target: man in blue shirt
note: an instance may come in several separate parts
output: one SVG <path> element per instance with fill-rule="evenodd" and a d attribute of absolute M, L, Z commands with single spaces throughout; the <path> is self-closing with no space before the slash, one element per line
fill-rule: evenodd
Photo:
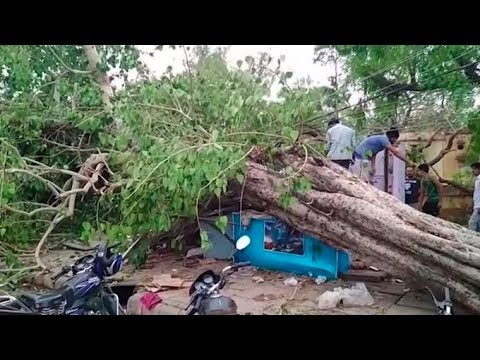
<path fill-rule="evenodd" d="M 393 155 L 408 164 L 404 157 L 399 152 L 397 148 L 393 146 L 399 137 L 399 131 L 393 128 L 381 135 L 373 135 L 365 139 L 358 145 L 353 154 L 353 163 L 351 167 L 352 173 L 367 182 L 372 183 L 371 178 L 375 173 L 376 155 L 387 148 Z"/>

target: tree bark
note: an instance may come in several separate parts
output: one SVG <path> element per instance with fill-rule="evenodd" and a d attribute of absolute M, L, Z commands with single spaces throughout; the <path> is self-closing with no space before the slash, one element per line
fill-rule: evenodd
<path fill-rule="evenodd" d="M 97 50 L 95 45 L 82 45 L 86 56 L 88 60 L 88 70 L 92 73 L 94 77 L 96 82 L 100 88 L 101 92 L 102 101 L 104 105 L 108 111 L 112 111 L 113 109 L 112 99 L 114 94 L 113 93 L 113 89 L 111 85 L 107 75 L 102 72 L 99 68 L 101 61 L 100 56 Z"/>
<path fill-rule="evenodd" d="M 248 162 L 248 180 L 245 187 L 245 198 L 252 202 L 261 203 L 265 211 L 279 218 L 300 231 L 318 238 L 336 248 L 352 250 L 357 254 L 376 259 L 381 263 L 387 263 L 402 271 L 427 282 L 434 282 L 448 287 L 454 291 L 457 300 L 476 312 L 480 312 L 480 236 L 461 226 L 420 212 L 402 203 L 392 196 L 366 184 L 341 167 L 323 158 L 309 158 L 305 163 L 305 158 L 292 154 L 282 154 L 277 158 L 284 167 L 289 166 L 308 179 L 313 184 L 312 189 L 306 192 L 294 194 L 293 204 L 286 209 L 281 206 L 281 189 L 286 187 L 287 177 L 253 161 Z"/>

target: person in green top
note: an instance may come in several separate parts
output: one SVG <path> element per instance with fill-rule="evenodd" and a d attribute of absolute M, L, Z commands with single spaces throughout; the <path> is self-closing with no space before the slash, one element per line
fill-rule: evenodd
<path fill-rule="evenodd" d="M 418 173 L 421 177 L 421 181 L 419 201 L 419 206 L 418 210 L 433 216 L 438 216 L 440 211 L 441 206 L 442 194 L 443 189 L 441 183 L 436 179 L 429 174 L 429 166 L 426 164 L 422 164 L 418 166 Z"/>

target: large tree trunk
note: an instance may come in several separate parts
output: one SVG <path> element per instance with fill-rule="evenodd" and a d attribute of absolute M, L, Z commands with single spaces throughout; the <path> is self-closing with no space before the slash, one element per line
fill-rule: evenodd
<path fill-rule="evenodd" d="M 281 154 L 278 159 L 285 166 L 290 166 L 308 179 L 313 185 L 312 189 L 304 193 L 295 195 L 293 204 L 286 209 L 280 204 L 281 190 L 285 185 L 285 176 L 253 161 L 249 161 L 247 181 L 245 188 L 245 197 L 253 202 L 261 201 L 266 211 L 301 231 L 319 238 L 335 248 L 349 249 L 357 254 L 389 263 L 400 271 L 405 271 L 423 280 L 447 286 L 455 292 L 457 300 L 476 312 L 480 312 L 480 236 L 456 224 L 424 214 L 402 203 L 392 196 L 366 184 L 339 166 L 325 159 L 313 158 L 305 159 L 292 154 Z"/>

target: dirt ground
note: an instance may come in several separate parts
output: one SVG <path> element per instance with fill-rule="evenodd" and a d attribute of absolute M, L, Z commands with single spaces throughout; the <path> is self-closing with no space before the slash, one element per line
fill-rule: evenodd
<path fill-rule="evenodd" d="M 435 315 L 434 304 L 428 294 L 414 289 L 412 284 L 390 281 L 365 283 L 375 302 L 371 307 L 353 307 L 345 308 L 341 306 L 330 310 L 319 310 L 317 306 L 317 298 L 324 292 L 340 286 L 349 287 L 355 283 L 339 280 L 317 285 L 312 278 L 296 277 L 299 283 L 296 287 L 285 285 L 284 281 L 290 274 L 257 270 L 251 267 L 242 269 L 229 277 L 223 292 L 235 300 L 240 314 L 267 315 L 425 315 Z M 123 271 L 113 278 L 112 284 L 116 292 L 123 293 L 124 303 L 128 300 L 127 313 L 137 315 L 182 315 L 188 302 L 188 287 L 195 278 L 204 271 L 211 269 L 218 272 L 229 263 L 223 261 L 201 260 L 194 264 L 187 264 L 175 254 L 154 254 L 149 256 L 147 262 L 143 268 L 135 270 L 127 265 Z M 183 288 L 157 292 L 163 301 L 151 310 L 147 310 L 139 301 L 146 289 L 144 285 L 150 284 L 155 277 L 162 274 L 170 274 L 172 278 L 184 280 Z M 83 251 L 62 250 L 49 252 L 44 258 L 45 264 L 56 269 L 88 253 Z M 261 278 L 264 282 L 256 282 Z M 136 293 L 131 296 L 134 288 Z"/>
<path fill-rule="evenodd" d="M 433 302 L 427 294 L 409 289 L 407 284 L 388 281 L 377 283 L 365 283 L 375 302 L 372 307 L 352 307 L 346 308 L 340 307 L 329 310 L 319 310 L 317 306 L 317 298 L 324 292 L 340 286 L 347 287 L 355 284 L 339 280 L 318 285 L 311 278 L 295 277 L 300 282 L 296 287 L 285 285 L 284 281 L 290 274 L 257 270 L 253 268 L 244 268 L 228 278 L 228 282 L 224 289 L 224 294 L 233 298 L 237 304 L 240 314 L 267 315 L 435 315 L 435 308 Z M 151 282 L 154 276 L 161 274 L 169 274 L 174 278 L 179 278 L 187 282 L 191 282 L 202 272 L 209 269 L 219 271 L 228 264 L 222 261 L 215 261 L 203 260 L 191 267 L 186 267 L 183 262 L 178 260 L 172 255 L 150 257 L 147 269 L 138 270 L 131 275 L 124 275 L 124 279 L 119 279 L 117 286 L 130 286 L 134 284 Z M 140 291 L 129 299 L 127 309 L 128 314 L 143 315 L 182 315 L 188 303 L 188 287 L 157 292 L 163 301 L 154 308 L 148 311 L 141 303 L 140 299 L 145 290 L 140 287 Z M 262 278 L 264 282 L 257 282 Z"/>

